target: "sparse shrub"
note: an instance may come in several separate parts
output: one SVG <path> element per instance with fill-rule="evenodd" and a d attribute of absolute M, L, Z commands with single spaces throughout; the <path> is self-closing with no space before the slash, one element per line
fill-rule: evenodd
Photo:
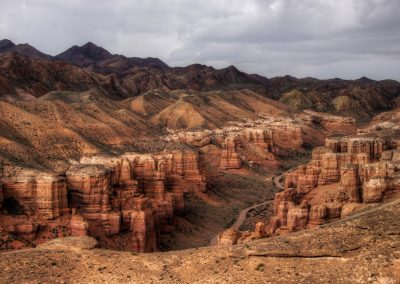
<path fill-rule="evenodd" d="M 260 271 L 260 272 L 264 271 L 264 264 L 263 263 L 259 263 L 256 267 L 255 269 L 256 271 Z"/>

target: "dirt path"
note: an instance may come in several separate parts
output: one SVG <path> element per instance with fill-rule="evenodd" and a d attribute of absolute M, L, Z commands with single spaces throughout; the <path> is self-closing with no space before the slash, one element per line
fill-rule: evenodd
<path fill-rule="evenodd" d="M 272 201 L 270 200 L 255 204 L 244 209 L 240 211 L 240 212 L 237 218 L 233 224 L 228 228 L 232 229 L 239 230 L 239 229 L 245 220 L 248 212 L 251 210 L 256 208 L 270 203 L 274 201 Z M 211 240 L 210 245 L 210 246 L 214 246 L 217 245 L 218 234 Z"/>
<path fill-rule="evenodd" d="M 251 210 L 264 205 L 271 203 L 271 200 L 267 201 L 266 201 L 259 203 L 256 204 L 246 208 L 241 211 L 236 220 L 232 225 L 230 228 L 230 229 L 234 229 L 239 230 L 239 229 L 245 220 L 248 212 Z"/>
<path fill-rule="evenodd" d="M 269 204 L 273 202 L 273 200 L 267 200 L 269 201 L 264 201 L 260 203 L 255 204 L 241 210 L 238 216 L 235 221 L 229 228 L 232 229 L 239 230 L 239 229 L 245 220 L 248 212 L 251 210 L 261 206 Z M 280 190 L 284 190 L 284 174 L 280 174 L 282 175 L 277 176 L 273 179 L 276 189 Z M 218 233 L 210 242 L 210 246 L 214 246 L 217 245 Z"/>
<path fill-rule="evenodd" d="M 281 175 L 274 177 L 273 182 L 274 180 L 275 187 L 280 190 L 284 190 L 284 186 L 285 174 L 281 174 Z"/>

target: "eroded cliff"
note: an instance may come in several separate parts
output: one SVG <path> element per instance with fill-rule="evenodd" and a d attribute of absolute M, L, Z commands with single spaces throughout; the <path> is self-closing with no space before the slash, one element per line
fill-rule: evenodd
<path fill-rule="evenodd" d="M 4 212 L 0 216 L 2 220 L 0 226 L 2 233 L 11 233 L 34 244 L 38 244 L 49 238 L 72 235 L 89 235 L 97 238 L 102 247 L 125 249 L 142 252 L 157 251 L 160 234 L 172 232 L 174 225 L 174 214 L 181 212 L 184 208 L 183 193 L 189 191 L 205 191 L 205 180 L 199 170 L 197 153 L 192 151 L 175 151 L 170 153 L 145 154 L 127 153 L 117 157 L 97 156 L 85 157 L 78 163 L 71 165 L 64 175 L 47 174 L 36 171 L 21 169 L 12 176 L 3 178 L 2 196 Z M 49 229 L 54 235 L 48 234 Z M 60 226 L 64 229 L 58 232 Z"/>

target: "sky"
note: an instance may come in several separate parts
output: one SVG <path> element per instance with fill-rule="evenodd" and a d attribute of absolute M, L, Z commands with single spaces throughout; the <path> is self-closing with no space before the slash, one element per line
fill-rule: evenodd
<path fill-rule="evenodd" d="M 74 45 L 81 45 L 90 41 L 114 53 L 140 57 L 158 57 L 171 66 L 184 66 L 194 63 L 200 63 L 220 68 L 233 65 L 243 71 L 271 77 L 289 74 L 298 77 L 335 78 L 355 79 L 364 76 L 376 79 L 400 79 L 400 0 L 212 0 L 29 0 L 0 0 L 0 38 L 7 38 L 16 43 L 29 43 L 43 52 L 55 55 Z"/>

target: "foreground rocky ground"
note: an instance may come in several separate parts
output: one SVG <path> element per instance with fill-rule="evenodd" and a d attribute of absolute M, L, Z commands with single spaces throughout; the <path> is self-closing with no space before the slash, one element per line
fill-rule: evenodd
<path fill-rule="evenodd" d="M 246 245 L 226 247 L 208 247 L 175 252 L 144 254 L 97 249 L 94 240 L 88 237 L 54 240 L 37 248 L 3 253 L 0 259 L 0 282 L 5 283 L 159 283 L 374 283 L 399 283 L 400 273 L 400 221 L 398 217 L 400 213 L 400 199 L 389 202 L 355 214 L 344 220 L 329 224 L 322 228 L 306 230 L 282 236 L 259 240 Z"/>

